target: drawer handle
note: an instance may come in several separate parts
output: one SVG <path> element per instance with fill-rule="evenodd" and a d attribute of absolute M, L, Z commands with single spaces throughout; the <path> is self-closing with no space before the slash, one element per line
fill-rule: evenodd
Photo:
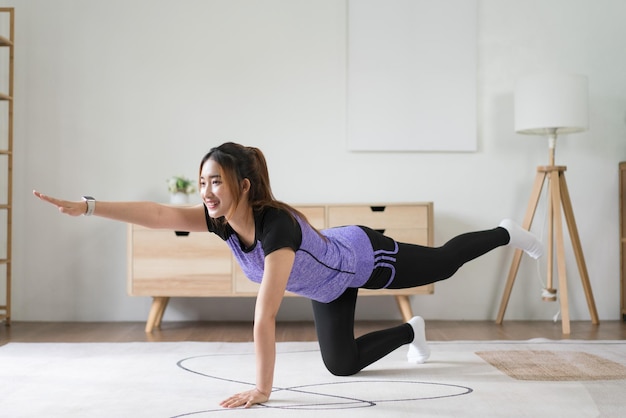
<path fill-rule="evenodd" d="M 175 235 L 178 236 L 187 236 L 191 233 L 188 231 L 175 231 Z"/>
<path fill-rule="evenodd" d="M 375 231 L 380 233 L 383 234 L 385 233 L 385 229 L 374 229 Z"/>
<path fill-rule="evenodd" d="M 386 208 L 385 206 L 370 206 L 371 211 L 374 212 L 384 212 Z"/>

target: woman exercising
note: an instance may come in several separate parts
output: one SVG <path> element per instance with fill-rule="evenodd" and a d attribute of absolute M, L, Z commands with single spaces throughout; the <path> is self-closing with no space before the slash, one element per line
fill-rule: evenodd
<path fill-rule="evenodd" d="M 233 408 L 267 402 L 272 391 L 275 361 L 275 319 L 286 290 L 311 299 L 320 349 L 324 364 L 333 375 L 351 376 L 400 347 L 409 344 L 408 361 L 419 363 L 426 361 L 430 354 L 426 341 L 424 322 L 421 317 L 415 317 L 405 324 L 354 338 L 354 318 L 358 289 L 399 289 L 421 286 L 449 278 L 465 263 L 501 246 L 508 245 L 524 250 L 534 258 L 541 257 L 543 250 L 541 243 L 530 233 L 511 221 L 505 220 L 493 229 L 459 235 L 440 247 L 434 248 L 398 242 L 365 226 L 344 226 L 317 231 L 295 208 L 275 199 L 272 193 L 265 157 L 259 149 L 226 142 L 210 150 L 201 161 L 199 173 L 199 188 L 203 203 L 192 207 L 170 206 L 152 202 L 96 202 L 91 197 L 84 201 L 69 201 L 57 199 L 34 191 L 35 196 L 56 206 L 60 212 L 73 216 L 94 215 L 153 228 L 193 231 L 209 231 L 218 235 L 226 242 L 248 278 L 260 284 L 255 307 L 254 326 L 254 341 L 256 361 L 256 385 L 254 389 L 233 395 L 221 402 L 222 407 Z"/>

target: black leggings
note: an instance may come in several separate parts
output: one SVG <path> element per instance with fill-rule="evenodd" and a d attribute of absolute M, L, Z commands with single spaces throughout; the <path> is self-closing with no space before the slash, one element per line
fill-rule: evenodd
<path fill-rule="evenodd" d="M 465 263 L 509 242 L 510 238 L 508 232 L 500 227 L 490 230 L 462 234 L 452 239 L 441 247 L 434 248 L 396 242 L 390 238 L 368 228 L 362 227 L 370 238 L 377 257 L 376 266 L 369 280 L 363 287 L 371 289 L 384 288 L 399 289 L 421 286 L 449 278 Z M 333 374 L 339 376 L 348 376 L 356 373 L 400 347 L 413 341 L 414 335 L 412 327 L 407 324 L 367 334 L 355 339 L 354 334 L 354 319 L 358 288 L 349 288 L 340 297 L 329 303 L 312 302 L 317 335 L 323 360 L 328 370 Z"/>

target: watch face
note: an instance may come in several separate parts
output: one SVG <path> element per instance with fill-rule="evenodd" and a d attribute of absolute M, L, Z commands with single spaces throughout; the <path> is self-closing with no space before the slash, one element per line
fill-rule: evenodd
<path fill-rule="evenodd" d="M 94 200 L 96 199 L 90 196 L 83 196 L 82 198 L 85 200 Z"/>

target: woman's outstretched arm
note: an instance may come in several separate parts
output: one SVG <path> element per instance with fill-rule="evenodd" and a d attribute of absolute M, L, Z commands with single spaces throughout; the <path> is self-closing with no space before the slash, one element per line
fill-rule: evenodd
<path fill-rule="evenodd" d="M 204 209 L 202 204 L 194 206 L 171 206 L 148 201 L 124 202 L 118 202 L 97 201 L 93 215 L 118 221 L 140 225 L 150 228 L 170 229 L 197 232 L 207 231 Z M 43 194 L 37 191 L 33 191 L 34 195 L 43 201 L 57 207 L 60 212 L 72 216 L 80 216 L 86 214 L 88 204 L 84 201 L 68 201 Z"/>

